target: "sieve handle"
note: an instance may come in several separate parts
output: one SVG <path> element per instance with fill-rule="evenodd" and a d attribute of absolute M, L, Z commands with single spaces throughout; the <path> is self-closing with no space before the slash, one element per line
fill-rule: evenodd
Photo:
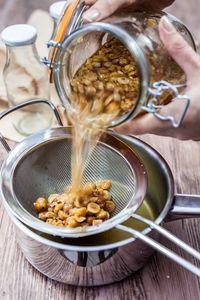
<path fill-rule="evenodd" d="M 123 231 L 130 233 L 134 236 L 138 238 L 150 246 L 166 256 L 194 274 L 200 277 L 200 269 L 171 250 L 159 243 L 153 239 L 136 230 L 123 225 L 117 225 L 116 228 Z M 190 246 L 162 227 L 158 225 L 154 222 L 141 216 L 134 214 L 131 217 L 144 223 L 150 226 L 150 227 L 169 240 L 173 242 L 188 253 L 200 261 L 200 252 L 194 249 Z"/>
<path fill-rule="evenodd" d="M 20 103 L 20 104 L 6 110 L 1 113 L 0 114 L 0 120 L 2 119 L 9 114 L 15 111 L 23 108 L 30 105 L 39 104 L 44 103 L 42 104 L 47 104 L 52 110 L 56 118 L 59 125 L 62 126 L 63 126 L 62 121 L 56 108 L 54 104 L 51 102 L 47 100 L 43 99 L 33 99 Z M 0 141 L 4 147 L 7 152 L 10 152 L 11 150 L 11 149 L 6 140 L 2 135 L 0 132 Z"/>

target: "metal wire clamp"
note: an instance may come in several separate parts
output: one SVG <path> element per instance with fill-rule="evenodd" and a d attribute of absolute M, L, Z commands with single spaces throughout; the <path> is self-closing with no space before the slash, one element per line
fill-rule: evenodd
<path fill-rule="evenodd" d="M 181 125 L 190 103 L 190 98 L 188 95 L 184 94 L 184 95 L 180 94 L 178 89 L 187 86 L 184 84 L 179 84 L 175 85 L 163 80 L 156 82 L 153 83 L 153 88 L 149 88 L 148 91 L 149 91 L 149 95 L 147 98 L 146 104 L 142 107 L 142 109 L 153 114 L 154 116 L 163 121 L 170 121 L 173 127 L 177 128 Z M 165 106 L 163 105 L 157 105 L 158 99 L 165 91 L 171 91 L 174 96 L 173 98 L 177 100 L 181 100 L 185 101 L 185 104 L 183 109 L 178 118 L 178 119 L 173 116 L 165 116 L 158 112 Z"/>

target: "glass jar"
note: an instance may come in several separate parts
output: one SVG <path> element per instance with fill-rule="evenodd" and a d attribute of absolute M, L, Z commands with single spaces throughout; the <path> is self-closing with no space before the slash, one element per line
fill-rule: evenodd
<path fill-rule="evenodd" d="M 6 46 L 6 62 L 3 73 L 3 76 L 8 98 L 8 102 L 10 107 L 17 105 L 24 101 L 35 99 L 49 99 L 48 73 L 46 69 L 40 61 L 35 45 L 37 34 L 36 29 L 32 26 L 24 24 L 10 26 L 4 29 L 1 34 L 2 40 Z M 16 130 L 21 134 L 26 136 L 38 131 L 46 129 L 50 127 L 52 122 L 52 112 L 42 104 L 34 105 L 22 110 L 17 114 L 13 114 L 12 118 L 12 122 Z"/>
<path fill-rule="evenodd" d="M 55 85 L 59 96 L 63 104 L 71 115 L 79 109 L 79 119 L 87 117 L 85 113 L 87 110 L 88 123 L 92 123 L 98 114 L 100 120 L 99 124 L 103 127 L 113 127 L 140 115 L 145 112 L 150 112 L 162 120 L 169 120 L 174 127 L 179 127 L 189 105 L 189 98 L 185 95 L 181 95 L 184 91 L 186 81 L 184 73 L 176 63 L 168 54 L 164 48 L 159 37 L 158 28 L 159 20 L 165 13 L 155 14 L 140 12 L 123 12 L 115 14 L 101 22 L 82 24 L 82 15 L 86 7 L 83 1 L 76 1 L 65 12 L 59 25 L 54 41 L 50 41 L 49 45 L 52 47 L 48 63 L 52 70 Z M 181 100 L 184 106 L 182 113 L 178 118 L 173 116 L 164 116 L 159 113 L 160 108 L 175 98 Z M 171 15 L 167 15 L 175 27 L 195 50 L 194 40 L 185 25 Z"/>

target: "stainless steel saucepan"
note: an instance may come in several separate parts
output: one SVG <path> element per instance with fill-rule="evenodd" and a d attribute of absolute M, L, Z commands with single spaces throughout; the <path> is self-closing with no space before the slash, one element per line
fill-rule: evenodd
<path fill-rule="evenodd" d="M 134 138 L 111 134 L 105 137 L 106 140 L 115 139 L 126 145 L 138 155 L 146 170 L 148 177 L 148 187 L 146 196 L 136 214 L 134 214 L 134 219 L 129 219 L 126 224 L 120 225 L 115 228 L 96 235 L 76 239 L 56 237 L 38 230 L 26 226 L 17 218 L 12 213 L 12 202 L 5 198 L 10 178 L 3 177 L 1 181 L 1 188 L 7 209 L 13 221 L 20 230 L 17 230 L 18 241 L 22 250 L 29 261 L 40 271 L 49 277 L 59 281 L 71 284 L 89 286 L 106 284 L 120 280 L 124 278 L 142 267 L 153 251 L 152 246 L 182 264 L 183 260 L 156 242 L 162 233 L 198 258 L 199 253 L 164 231 L 156 225 L 161 223 L 168 215 L 178 215 L 184 213 L 199 215 L 200 211 L 200 198 L 197 196 L 186 196 L 180 195 L 174 196 L 174 186 L 173 177 L 168 166 L 161 156 L 154 150 L 144 143 Z M 29 137 L 12 150 L 3 166 L 2 174 L 5 175 L 5 170 L 13 163 L 17 161 L 22 161 L 26 162 L 27 153 L 36 149 L 44 157 L 49 148 L 60 149 L 61 145 L 65 146 L 66 141 L 66 137 L 70 132 L 69 128 L 60 127 Z M 35 169 L 34 175 L 39 177 L 42 172 L 47 173 L 47 164 L 41 164 L 41 156 L 35 155 L 35 165 L 40 167 Z M 22 182 L 17 182 L 22 188 L 26 189 L 28 180 L 32 180 L 30 169 L 30 174 L 24 174 L 26 181 L 21 177 Z M 184 261 L 186 267 L 198 275 L 200 271 L 196 266 L 196 268 Z M 151 248 L 138 239 L 148 242 L 150 237 L 154 237 L 155 242 L 151 241 Z M 16 188 L 16 182 L 11 182 L 12 189 Z M 59 160 L 59 150 L 55 159 Z M 8 150 L 5 140 L 2 138 L 4 144 Z M 14 166 L 13 173 L 17 170 Z M 146 222 L 150 227 L 146 228 Z M 151 229 L 152 226 L 156 231 Z M 41 190 L 43 183 L 41 182 Z M 22 205 L 19 201 L 19 206 Z"/>

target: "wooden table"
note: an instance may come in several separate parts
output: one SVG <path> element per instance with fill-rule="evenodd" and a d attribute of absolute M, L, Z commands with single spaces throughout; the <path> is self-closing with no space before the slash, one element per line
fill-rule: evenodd
<path fill-rule="evenodd" d="M 118 283 L 103 287 L 89 288 L 83 288 L 73 287 L 61 284 L 48 279 L 37 271 L 26 261 L 16 243 L 14 229 L 0 201 L 0 300 L 69 300 L 73 299 L 122 300 L 132 300 L 136 299 L 145 300 L 180 300 L 196 300 L 200 299 L 200 279 L 159 254 L 155 254 L 144 268 L 132 276 Z M 174 175 L 177 192 L 182 193 L 200 194 L 200 143 L 188 141 L 184 142 L 171 139 L 147 135 L 147 136 L 140 137 L 160 152 L 169 164 Z M 16 22 L 20 22 L 24 21 L 32 10 L 38 7 L 46 8 L 51 1 L 12 0 L 6 1 L 0 0 L 0 21 L 2 26 Z M 165 227 L 191 245 L 200 251 L 200 219 L 189 219 L 191 220 L 178 221 L 166 224 Z M 186 0 L 178 0 L 176 4 L 171 10 L 178 16 L 182 16 L 191 29 L 195 28 L 196 37 L 200 39 L 200 33 L 197 29 L 197 15 L 191 18 L 191 14 L 197 10 L 198 1 L 192 0 L 188 4 Z M 163 244 L 168 246 L 186 258 L 189 256 L 183 254 L 181 250 L 172 246 L 170 242 L 163 240 Z M 0 158 L 1 162 L 6 158 L 6 154 L 2 146 L 0 146 Z M 12 2 L 18 9 L 18 15 L 12 6 Z M 10 15 L 14 15 L 14 19 L 7 19 Z"/>

